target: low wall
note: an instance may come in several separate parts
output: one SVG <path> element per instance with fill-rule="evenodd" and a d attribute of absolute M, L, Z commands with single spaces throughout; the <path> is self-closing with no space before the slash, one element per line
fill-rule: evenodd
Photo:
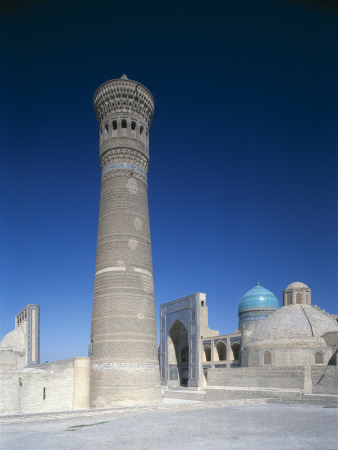
<path fill-rule="evenodd" d="M 241 367 L 243 368 L 218 369 L 216 368 L 208 369 L 207 376 L 207 380 L 208 386 L 221 386 L 269 388 L 290 389 L 304 389 L 304 368 L 283 368 Z"/>
<path fill-rule="evenodd" d="M 208 369 L 207 376 L 208 387 L 207 388 L 206 400 L 249 398 L 254 398 L 264 396 L 284 398 L 297 398 L 300 392 L 307 394 L 315 394 L 338 395 L 338 366 L 328 366 L 320 365 L 304 368 L 305 367 L 286 368 L 247 367 L 228 369 L 218 369 L 216 368 Z"/>
<path fill-rule="evenodd" d="M 14 414 L 70 410 L 75 409 L 85 409 L 89 408 L 89 358 L 75 358 L 75 359 L 56 361 L 51 363 L 39 364 L 14 371 L 0 371 L 0 389 L 1 395 L 0 410 L 0 414 Z"/>
<path fill-rule="evenodd" d="M 217 389 L 214 387 L 210 387 L 206 390 L 206 394 L 204 398 L 205 401 L 237 400 L 244 399 L 267 398 L 272 398 L 295 401 L 296 400 L 300 400 L 303 398 L 303 394 L 302 390 L 282 389 L 246 388 L 226 387 L 224 386 Z"/>
<path fill-rule="evenodd" d="M 325 394 L 338 395 L 338 366 L 314 366 L 311 368 L 312 386 L 312 394 Z"/>

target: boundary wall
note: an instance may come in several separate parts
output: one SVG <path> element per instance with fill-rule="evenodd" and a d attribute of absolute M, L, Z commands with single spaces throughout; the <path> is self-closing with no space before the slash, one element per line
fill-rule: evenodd
<path fill-rule="evenodd" d="M 84 357 L 58 361 L 30 366 L 14 371 L 0 371 L 0 389 L 1 395 L 0 410 L 0 414 L 16 414 L 42 412 L 62 411 L 89 408 L 89 388 L 90 358 Z"/>
<path fill-rule="evenodd" d="M 245 398 L 272 397 L 294 400 L 302 398 L 304 394 L 313 394 L 338 395 L 338 367 L 334 366 L 315 366 L 313 367 L 277 368 L 265 368 L 251 367 L 224 369 L 216 368 L 208 370 L 207 377 L 208 387 L 207 385 L 205 401 Z"/>

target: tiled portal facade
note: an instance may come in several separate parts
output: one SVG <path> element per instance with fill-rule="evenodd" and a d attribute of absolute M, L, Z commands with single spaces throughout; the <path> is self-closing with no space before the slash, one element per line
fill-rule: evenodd
<path fill-rule="evenodd" d="M 192 295 L 161 305 L 160 310 L 161 329 L 160 334 L 160 373 L 162 385 L 184 385 L 190 387 L 199 387 L 201 375 L 199 366 L 200 356 L 199 340 L 200 336 L 200 304 L 205 298 L 205 294 L 196 293 Z"/>
<path fill-rule="evenodd" d="M 199 388 L 205 385 L 205 373 L 208 368 L 217 367 L 221 368 L 238 366 L 240 343 L 240 333 L 219 336 L 219 332 L 215 330 L 210 330 L 208 326 L 208 309 L 206 303 L 206 293 L 196 293 L 161 305 L 160 310 L 160 341 L 159 354 L 161 382 L 162 386 L 174 387 L 183 386 L 190 388 Z"/>

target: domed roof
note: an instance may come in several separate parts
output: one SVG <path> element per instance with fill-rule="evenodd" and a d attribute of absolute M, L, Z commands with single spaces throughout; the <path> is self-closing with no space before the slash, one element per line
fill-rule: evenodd
<path fill-rule="evenodd" d="M 0 343 L 0 348 L 1 350 L 24 351 L 25 349 L 25 328 L 22 326 L 19 327 L 11 331 L 4 336 Z"/>
<path fill-rule="evenodd" d="M 285 291 L 286 290 L 294 288 L 310 288 L 307 285 L 301 282 L 294 282 L 290 284 L 286 287 Z"/>
<path fill-rule="evenodd" d="M 277 298 L 273 293 L 262 286 L 258 285 L 251 289 L 244 295 L 240 301 L 238 309 L 238 313 L 240 313 L 249 310 L 257 310 L 264 309 L 273 310 L 279 308 L 279 304 Z"/>
<path fill-rule="evenodd" d="M 248 347 L 269 347 L 272 345 L 275 347 L 293 344 L 311 345 L 317 343 L 319 344 L 322 340 L 321 336 L 327 332 L 338 332 L 338 323 L 328 315 L 310 305 L 302 304 L 295 304 L 282 307 L 274 312 L 263 321 L 252 333 L 247 344 Z"/>

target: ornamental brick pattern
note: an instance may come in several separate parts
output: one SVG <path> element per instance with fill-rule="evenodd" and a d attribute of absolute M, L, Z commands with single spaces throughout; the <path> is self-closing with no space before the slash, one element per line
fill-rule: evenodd
<path fill-rule="evenodd" d="M 154 101 L 150 92 L 142 85 L 129 79 L 124 75 L 120 79 L 108 81 L 98 88 L 94 95 L 94 107 L 100 130 L 100 163 L 102 175 L 93 306 L 90 349 L 91 359 L 91 407 L 106 407 L 122 405 L 160 403 L 161 397 L 157 351 L 156 322 L 148 206 L 147 173 L 149 161 L 149 129 L 154 111 Z"/>

